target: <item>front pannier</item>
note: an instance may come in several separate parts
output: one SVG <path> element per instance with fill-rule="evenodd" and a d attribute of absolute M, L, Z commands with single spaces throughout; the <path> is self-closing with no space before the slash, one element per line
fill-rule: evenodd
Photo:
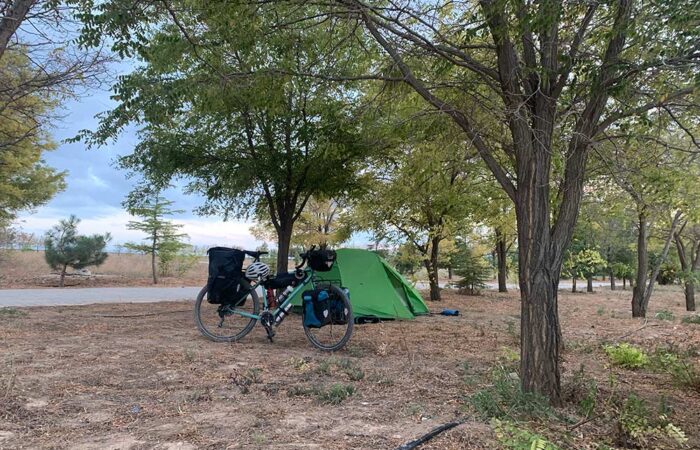
<path fill-rule="evenodd" d="M 244 303 L 247 293 L 241 286 L 243 264 L 245 257 L 245 252 L 240 250 L 221 247 L 215 247 L 209 249 L 207 253 L 209 257 L 209 273 L 207 287 L 208 298 L 209 303 L 216 304 L 231 304 L 235 306 L 239 306 Z"/>
<path fill-rule="evenodd" d="M 309 253 L 308 260 L 308 265 L 312 270 L 320 272 L 326 272 L 331 270 L 336 260 L 336 252 L 332 250 L 314 250 Z"/>
<path fill-rule="evenodd" d="M 330 307 L 331 303 L 328 291 L 324 289 L 318 288 L 317 289 L 305 291 L 302 295 L 303 307 L 303 322 L 305 327 L 310 328 L 320 328 L 331 322 Z"/>
<path fill-rule="evenodd" d="M 331 291 L 330 296 L 330 304 L 329 306 L 332 324 L 338 325 L 342 325 L 347 324 L 349 312 L 341 295 L 335 292 Z M 349 291 L 345 288 L 341 288 L 345 293 L 349 298 Z"/>

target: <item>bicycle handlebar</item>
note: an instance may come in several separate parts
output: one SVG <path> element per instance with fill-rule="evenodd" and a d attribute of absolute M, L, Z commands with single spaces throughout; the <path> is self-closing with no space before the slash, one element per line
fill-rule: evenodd
<path fill-rule="evenodd" d="M 316 245 L 312 245 L 310 249 L 306 252 L 305 252 L 299 255 L 302 259 L 302 260 L 299 264 L 294 267 L 297 271 L 301 269 L 306 263 L 308 259 L 309 255 L 316 247 Z"/>

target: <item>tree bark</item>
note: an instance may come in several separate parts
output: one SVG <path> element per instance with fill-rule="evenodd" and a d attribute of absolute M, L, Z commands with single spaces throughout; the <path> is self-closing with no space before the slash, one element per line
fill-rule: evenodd
<path fill-rule="evenodd" d="M 655 266 L 647 285 L 642 284 L 639 275 L 638 277 L 633 296 L 633 317 L 646 317 L 647 307 L 652 294 L 658 276 L 662 265 L 667 258 L 671 243 L 682 214 L 679 210 L 674 217 L 662 251 L 661 256 Z M 644 277 L 646 277 L 646 272 L 648 264 L 648 258 L 646 244 L 646 239 L 644 240 L 645 264 L 645 268 Z M 642 222 L 640 219 L 640 232 L 639 236 L 643 236 L 641 230 Z M 645 230 L 647 236 L 649 230 Z M 644 220 L 645 227 L 648 226 Z"/>
<path fill-rule="evenodd" d="M 19 27 L 24 20 L 27 14 L 37 1 L 38 0 L 14 0 L 11 5 L 4 13 L 4 14 L 0 20 L 0 57 L 1 59 L 6 49 L 11 38 L 16 32 Z"/>
<path fill-rule="evenodd" d="M 572 277 L 572 288 L 571 292 L 574 293 L 578 292 L 577 291 L 577 279 L 576 277 Z"/>
<path fill-rule="evenodd" d="M 156 263 L 156 252 L 154 248 L 151 253 L 151 257 L 152 275 L 153 284 L 157 284 L 158 282 L 157 272 Z"/>
<path fill-rule="evenodd" d="M 280 226 L 277 230 L 278 246 L 278 250 L 276 264 L 276 270 L 277 274 L 286 273 L 288 272 L 288 262 L 291 239 L 293 228 L 293 223 L 290 221 L 281 221 Z"/>
<path fill-rule="evenodd" d="M 433 237 L 431 241 L 430 255 L 424 261 L 428 276 L 430 288 L 430 300 L 435 301 L 441 300 L 441 297 L 439 285 L 439 277 L 438 266 L 439 248 L 440 238 Z"/>
<path fill-rule="evenodd" d="M 646 214 L 643 210 L 638 216 L 637 255 L 637 270 L 635 280 L 635 284 L 633 288 L 632 307 L 632 313 L 633 317 L 646 317 L 646 309 L 643 304 L 644 292 L 647 280 L 648 268 L 648 250 L 647 246 L 648 232 L 648 224 Z"/>
<path fill-rule="evenodd" d="M 610 281 L 610 285 L 611 291 L 615 291 L 616 289 L 616 281 L 615 276 L 613 271 L 611 270 L 609 274 Z"/>
<path fill-rule="evenodd" d="M 623 290 L 626 290 L 626 284 L 627 278 L 623 276 L 622 278 L 623 286 Z"/>
<path fill-rule="evenodd" d="M 505 236 L 497 226 L 495 230 L 496 240 L 496 252 L 498 271 L 498 292 L 507 292 L 507 261 Z"/>
<path fill-rule="evenodd" d="M 588 277 L 587 278 L 587 291 L 588 293 L 592 293 L 594 292 L 593 287 L 593 278 L 594 277 L 590 276 Z"/>
<path fill-rule="evenodd" d="M 63 288 L 64 286 L 65 279 L 67 268 L 67 264 L 64 264 L 62 268 L 60 276 L 59 287 Z"/>
<path fill-rule="evenodd" d="M 686 277 L 684 280 L 684 291 L 687 311 L 696 311 L 695 298 L 695 286 L 692 276 L 698 269 L 700 265 L 700 243 L 691 242 L 690 249 L 690 253 L 686 250 L 686 246 L 683 242 L 681 235 L 682 228 L 680 232 L 675 234 L 674 239 L 682 271 L 686 273 Z"/>

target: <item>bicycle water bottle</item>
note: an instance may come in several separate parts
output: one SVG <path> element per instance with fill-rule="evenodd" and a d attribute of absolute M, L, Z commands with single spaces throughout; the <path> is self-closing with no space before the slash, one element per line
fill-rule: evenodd
<path fill-rule="evenodd" d="M 281 309 L 278 313 L 275 318 L 275 325 L 279 325 L 292 307 L 291 301 Z M 295 288 L 289 285 L 280 295 L 278 299 L 278 304 L 283 303 L 287 297 Z"/>

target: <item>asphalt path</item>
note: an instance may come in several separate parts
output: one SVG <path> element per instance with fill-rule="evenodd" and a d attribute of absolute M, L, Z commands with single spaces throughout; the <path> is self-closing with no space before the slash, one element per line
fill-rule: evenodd
<path fill-rule="evenodd" d="M 146 303 L 166 301 L 194 300 L 202 287 L 107 287 L 105 288 L 83 288 L 21 289 L 0 289 L 0 307 L 64 306 L 109 303 Z M 560 289 L 571 289 L 571 281 L 562 281 L 559 286 Z M 585 290 L 586 283 L 584 279 L 578 283 L 579 290 Z M 608 286 L 606 282 L 594 281 L 594 287 Z M 428 284 L 419 282 L 416 287 L 427 290 Z M 518 290 L 517 284 L 508 284 L 509 289 Z M 498 286 L 494 283 L 487 283 L 488 288 L 494 289 Z"/>
<path fill-rule="evenodd" d="M 102 303 L 145 303 L 182 300 L 194 300 L 202 287 L 106 287 L 99 288 L 9 289 L 0 290 L 0 307 L 60 306 L 65 305 L 80 305 Z"/>

